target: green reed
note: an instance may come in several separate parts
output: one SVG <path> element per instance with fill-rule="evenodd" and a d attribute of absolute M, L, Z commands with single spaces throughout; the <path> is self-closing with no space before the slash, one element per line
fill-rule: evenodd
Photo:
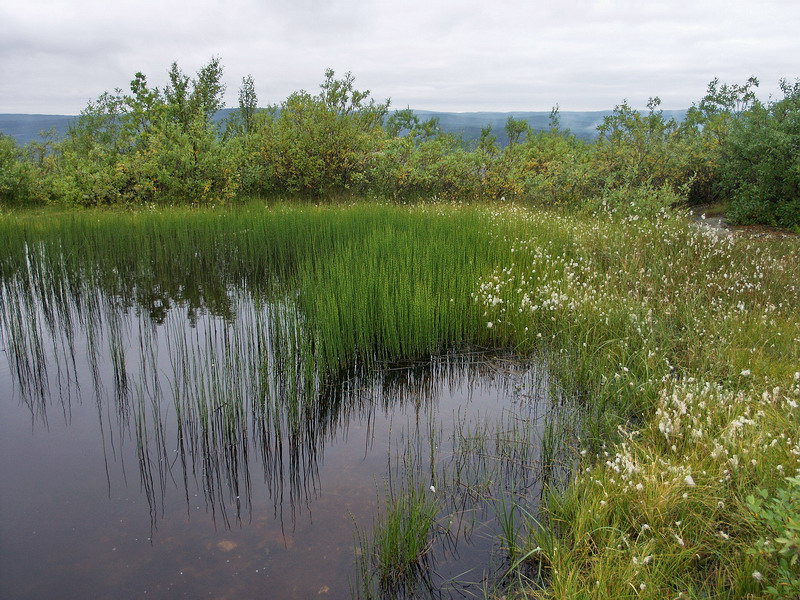
<path fill-rule="evenodd" d="M 370 534 L 357 535 L 357 541 L 361 554 L 357 583 L 359 597 L 414 596 L 417 586 L 424 586 L 426 578 L 425 565 L 426 556 L 433 546 L 433 536 L 440 507 L 436 497 L 429 490 L 415 487 L 387 496 L 383 512 L 376 520 Z"/>
<path fill-rule="evenodd" d="M 204 457 L 209 480 L 218 490 L 227 464 L 237 464 L 244 441 L 235 431 L 244 418 L 259 422 L 250 434 L 264 441 L 260 451 L 278 466 L 284 460 L 312 478 L 316 445 L 346 409 L 330 393 L 347 374 L 388 360 L 421 357 L 468 345 L 515 348 L 520 353 L 540 352 L 547 357 L 549 375 L 564 391 L 554 393 L 556 403 L 576 392 L 583 401 L 579 411 L 569 407 L 537 434 L 540 447 L 516 443 L 532 431 L 531 422 L 465 423 L 439 488 L 456 487 L 475 497 L 492 493 L 487 476 L 499 455 L 517 484 L 528 462 L 539 460 L 551 489 L 545 499 L 547 528 L 534 528 L 530 498 L 513 513 L 514 522 L 535 532 L 515 543 L 515 563 L 535 552 L 537 565 L 549 568 L 551 593 L 559 597 L 636 595 L 657 598 L 688 594 L 738 597 L 761 589 L 753 569 L 768 577 L 775 567 L 745 552 L 756 540 L 743 499 L 756 488 L 775 489 L 798 466 L 796 448 L 800 313 L 798 245 L 794 239 L 737 239 L 702 233 L 672 214 L 652 220 L 480 206 L 364 206 L 251 207 L 235 210 L 88 211 L 79 213 L 7 214 L 0 216 L 0 268 L 3 342 L 17 371 L 43 396 L 50 373 L 37 363 L 45 349 L 40 337 L 68 322 L 89 332 L 101 330 L 103 308 L 134 309 L 162 322 L 176 305 L 193 315 L 207 311 L 230 323 L 239 319 L 235 290 L 242 289 L 275 312 L 232 333 L 225 370 L 239 375 L 217 378 L 188 349 L 175 367 L 182 376 L 176 399 L 187 446 Z M 580 465 L 566 487 L 559 486 L 574 462 L 555 460 L 564 441 L 573 442 Z M 670 423 L 691 418 L 707 420 L 703 427 L 663 432 Z M 235 404 L 250 384 L 259 390 L 243 413 Z M 95 339 L 87 349 L 94 358 L 104 351 L 107 340 Z M 155 418 L 148 407 L 133 413 L 140 419 Z M 279 438 L 287 445 L 278 452 L 270 445 Z M 250 349 L 262 364 L 247 364 Z M 759 426 L 741 425 L 742 415 Z M 673 404 L 689 407 L 679 415 Z"/>
<path fill-rule="evenodd" d="M 0 263 L 2 278 L 26 277 L 38 287 L 38 295 L 59 305 L 58 297 L 80 295 L 79 290 L 96 287 L 123 305 L 144 307 L 156 318 L 176 302 L 185 302 L 192 309 L 204 308 L 223 317 L 233 317 L 228 291 L 236 285 L 270 297 L 291 291 L 304 324 L 304 351 L 319 371 L 334 373 L 359 360 L 364 362 L 429 355 L 461 343 L 487 344 L 491 338 L 476 306 L 469 300 L 476 281 L 508 258 L 508 249 L 494 239 L 480 211 L 448 208 L 410 210 L 396 207 L 362 206 L 325 208 L 310 207 L 245 210 L 237 212 L 172 210 L 155 212 L 101 212 L 54 214 L 46 219 L 6 214 L 0 221 L 5 246 Z"/>
<path fill-rule="evenodd" d="M 332 394 L 339 382 L 355 372 L 360 382 L 372 367 L 396 359 L 426 358 L 453 348 L 509 344 L 510 339 L 486 326 L 485 312 L 473 296 L 477 282 L 514 258 L 505 235 L 516 227 L 498 231 L 486 211 L 478 207 L 361 205 L 319 208 L 314 206 L 233 211 L 93 212 L 50 215 L 48 220 L 22 214 L 4 216 L 0 226 L 14 242 L 0 261 L 12 302 L 18 293 L 30 306 L 26 317 L 12 317 L 12 324 L 43 322 L 54 337 L 82 328 L 93 357 L 109 350 L 119 406 L 132 414 L 143 488 L 156 511 L 167 480 L 165 423 L 174 418 L 184 481 L 192 474 L 202 480 L 208 506 L 226 522 L 239 516 L 238 498 L 249 496 L 248 452 L 254 446 L 264 464 L 266 481 L 279 498 L 287 473 L 292 504 L 314 487 L 316 457 L 321 454 L 325 439 L 347 411 L 358 409 L 346 389 Z M 374 554 L 381 581 L 402 580 L 423 558 L 422 531 L 431 526 L 427 486 L 412 486 L 401 476 L 387 497 L 385 516 L 374 525 Z M 527 470 L 530 439 L 521 423 L 493 439 L 494 426 L 487 422 L 482 456 L 459 455 L 472 475 L 453 484 L 452 504 L 482 500 L 478 488 L 490 495 L 497 491 L 489 483 L 501 469 L 510 483 L 511 473 Z M 146 318 L 138 320 L 140 382 L 131 386 L 118 332 L 124 327 L 119 315 L 134 310 Z M 160 389 L 155 324 L 166 325 L 171 390 Z M 429 456 L 427 464 L 402 469 L 433 478 L 442 463 L 434 454 L 434 431 L 413 454 Z M 176 311 L 195 321 L 205 311 L 216 316 L 219 325 L 184 328 Z M 426 382 L 388 379 L 384 382 L 400 391 L 407 385 L 418 397 Z M 10 336 L 29 344 L 41 338 L 17 333 Z M 111 339 L 101 339 L 105 321 L 110 321 Z M 253 297 L 254 304 L 238 302 L 238 293 Z M 76 327 L 60 328 L 67 314 Z M 226 511 L 232 501 L 238 509 L 233 516 Z M 447 473 L 436 475 L 447 486 Z"/>

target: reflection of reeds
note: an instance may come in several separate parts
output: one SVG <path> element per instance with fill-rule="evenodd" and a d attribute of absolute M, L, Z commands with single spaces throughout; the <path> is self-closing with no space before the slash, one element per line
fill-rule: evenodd
<path fill-rule="evenodd" d="M 415 381 L 435 397 L 435 389 L 447 384 L 449 375 L 456 381 L 469 381 L 473 390 L 495 380 L 515 402 L 498 413 L 481 415 L 480 407 L 458 407 L 449 425 L 435 403 L 419 403 L 413 422 L 399 428 L 400 435 L 389 443 L 389 466 L 386 483 L 386 498 L 371 528 L 359 529 L 356 542 L 358 568 L 353 582 L 358 597 L 437 597 L 445 590 L 473 589 L 479 585 L 502 594 L 521 585 L 542 585 L 541 569 L 536 569 L 536 557 L 527 549 L 542 493 L 550 486 L 557 487 L 570 470 L 568 447 L 579 421 L 573 403 L 552 387 L 545 360 L 531 363 L 513 357 L 483 353 L 458 355 L 437 359 L 425 371 L 414 366 L 388 366 L 385 372 L 390 383 Z M 409 530 L 410 539 L 395 533 L 401 520 L 394 511 L 403 511 L 406 519 L 417 519 L 432 504 L 437 510 L 429 519 L 403 523 Z M 477 563 L 473 557 L 463 572 L 453 573 L 453 567 L 464 557 L 474 554 L 471 546 L 485 548 Z M 429 522 L 424 553 L 415 553 L 421 547 L 412 531 L 422 531 L 421 522 Z M 546 448 L 542 442 L 549 436 L 552 442 Z"/>
<path fill-rule="evenodd" d="M 299 510 L 317 491 L 319 462 L 327 442 L 354 417 L 369 421 L 376 410 L 389 411 L 395 404 L 412 403 L 418 418 L 411 447 L 397 449 L 400 455 L 417 459 L 389 473 L 386 512 L 371 534 L 381 581 L 401 580 L 429 555 L 434 518 L 441 514 L 456 522 L 439 541 L 463 538 L 493 520 L 487 505 L 510 494 L 531 504 L 559 450 L 556 418 L 530 413 L 540 400 L 528 402 L 525 409 L 489 420 L 455 415 L 452 439 L 444 443 L 433 401 L 442 387 L 464 379 L 477 384 L 487 377 L 506 378 L 520 369 L 516 363 L 470 351 L 472 347 L 507 344 L 505 335 L 486 327 L 483 309 L 471 298 L 477 282 L 514 257 L 479 209 L 436 207 L 416 211 L 378 206 L 230 212 L 82 213 L 41 220 L 11 215 L 0 220 L 0 291 L 3 341 L 22 391 L 37 419 L 45 420 L 50 402 L 60 402 L 67 415 L 70 398 L 79 394 L 84 368 L 89 372 L 105 439 L 112 446 L 132 437 L 136 445 L 141 485 L 156 526 L 169 486 L 182 487 L 189 510 L 189 488 L 196 483 L 203 491 L 207 508 L 227 527 L 247 516 L 254 476 L 264 480 L 278 512 Z M 527 370 L 521 388 L 534 397 L 549 390 L 548 368 Z M 433 482 L 441 492 L 434 499 L 427 490 Z"/>

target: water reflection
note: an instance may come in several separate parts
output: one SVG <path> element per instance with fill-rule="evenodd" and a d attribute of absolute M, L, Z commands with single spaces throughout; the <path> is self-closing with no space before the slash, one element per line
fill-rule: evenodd
<path fill-rule="evenodd" d="M 37 597 L 73 584 L 74 597 L 122 586 L 131 595 L 142 595 L 146 576 L 148 596 L 252 594 L 268 575 L 274 597 L 348 597 L 355 565 L 352 524 L 368 528 L 380 499 L 411 483 L 439 489 L 450 522 L 429 559 L 437 571 L 424 574 L 428 595 L 445 596 L 484 584 L 486 557 L 498 553 L 496 517 L 492 503 L 525 498 L 533 505 L 545 477 L 564 474 L 543 452 L 542 440 L 569 412 L 557 408 L 564 400 L 549 378 L 545 361 L 523 364 L 509 356 L 462 350 L 422 361 L 352 368 L 333 377 L 316 372 L 303 318 L 287 296 L 225 286 L 214 293 L 200 293 L 200 287 L 144 287 L 140 276 L 130 288 L 107 273 L 86 275 L 86 286 L 56 274 L 29 271 L 2 281 L 2 344 L 9 363 L 2 380 L 4 435 L 3 489 L 18 488 L 5 496 L 3 511 L 21 521 L 4 526 L 2 556 L 5 597 Z M 65 497 L 83 506 L 65 511 L 83 530 L 79 584 L 67 556 L 75 538 L 57 519 Z M 32 558 L 43 543 L 50 547 L 48 583 L 21 582 L 38 571 Z M 128 579 L 109 577 L 109 569 L 122 569 L 106 552 L 123 554 Z M 26 489 L 40 492 L 35 512 L 24 506 Z M 226 588 L 203 572 L 238 581 Z M 306 560 L 316 555 L 326 557 L 318 570 Z M 26 473 L 27 450 L 39 455 Z M 227 572 L 233 556 L 244 571 Z M 145 513 L 148 525 L 127 527 Z M 46 533 L 31 534 L 38 523 L 51 530 Z M 28 435 L 21 434 L 22 416 L 27 415 Z M 327 573 L 321 584 L 308 572 Z M 160 573 L 158 561 L 175 568 Z M 105 497 L 98 497 L 98 472 Z"/>

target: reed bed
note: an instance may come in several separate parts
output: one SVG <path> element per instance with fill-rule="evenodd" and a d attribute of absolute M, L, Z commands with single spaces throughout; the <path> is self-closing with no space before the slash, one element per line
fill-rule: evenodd
<path fill-rule="evenodd" d="M 229 375 L 204 378 L 183 346 L 176 354 L 191 389 L 176 392 L 175 414 L 186 436 L 186 447 L 219 459 L 208 463 L 209 486 L 224 487 L 228 470 L 213 467 L 243 462 L 242 420 L 262 439 L 262 453 L 276 464 L 291 463 L 296 477 L 313 477 L 313 463 L 320 441 L 348 408 L 331 396 L 356 371 L 364 372 L 392 360 L 426 357 L 460 347 L 512 348 L 519 356 L 547 356 L 548 378 L 558 382 L 555 404 L 578 397 L 580 411 L 571 406 L 531 437 L 532 423 L 515 417 L 503 423 L 473 423 L 452 441 L 452 461 L 441 460 L 434 488 L 446 495 L 433 521 L 435 529 L 465 494 L 492 497 L 511 574 L 518 587 L 487 587 L 487 593 L 560 598 L 768 597 L 791 593 L 792 569 L 770 545 L 790 531 L 797 507 L 785 507 L 786 519 L 764 517 L 747 498 L 761 491 L 778 499 L 800 471 L 800 287 L 800 244 L 797 239 L 731 237 L 688 224 L 683 215 L 664 211 L 650 220 L 608 211 L 587 215 L 505 206 L 420 205 L 411 207 L 361 204 L 346 207 L 280 206 L 225 210 L 169 209 L 137 212 L 17 213 L 0 215 L 0 268 L 3 342 L 21 379 L 34 382 L 29 394 L 44 396 L 41 331 L 57 331 L 63 321 L 96 328 L 103 303 L 147 312 L 154 321 L 167 319 L 171 307 L 213 315 L 235 326 L 224 355 L 215 355 L 220 340 L 192 341 L 208 347 L 207 362 L 243 354 L 261 357 L 259 365 L 222 364 Z M 503 469 L 512 483 L 524 481 L 519 465 L 554 462 L 563 459 L 543 485 L 543 501 L 486 484 Z M 374 530 L 388 532 L 397 507 L 410 498 L 428 516 L 424 484 L 400 469 L 396 493 L 388 495 L 386 518 Z M 159 430 L 143 426 L 156 406 L 139 399 L 132 413 L 145 450 Z M 237 289 L 263 302 L 261 315 L 238 316 Z M 119 390 L 128 389 L 120 353 L 111 351 L 120 365 Z M 256 402 L 243 408 L 238 402 L 245 385 Z M 159 465 L 152 449 L 141 456 L 146 465 Z M 291 447 L 275 452 L 278 437 Z"/>

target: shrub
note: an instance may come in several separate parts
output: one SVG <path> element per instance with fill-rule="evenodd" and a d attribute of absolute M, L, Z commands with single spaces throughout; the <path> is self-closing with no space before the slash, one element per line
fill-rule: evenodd
<path fill-rule="evenodd" d="M 9 206 L 22 206 L 34 203 L 36 198 L 34 187 L 34 174 L 33 169 L 24 159 L 21 150 L 14 139 L 0 133 L 0 203 Z"/>
<path fill-rule="evenodd" d="M 752 512 L 758 528 L 768 532 L 767 537 L 761 537 L 752 553 L 764 556 L 770 563 L 777 563 L 775 583 L 767 585 L 766 590 L 768 594 L 777 598 L 795 599 L 800 597 L 800 477 L 786 478 L 789 487 L 776 490 L 775 496 L 771 498 L 766 490 L 759 490 L 757 495 L 747 497 L 747 504 Z M 753 575 L 759 580 L 763 577 L 759 572 Z"/>
<path fill-rule="evenodd" d="M 728 216 L 732 222 L 744 224 L 759 223 L 800 230 L 800 80 L 793 84 L 783 81 L 781 85 L 784 95 L 783 99 L 765 104 L 758 102 L 747 112 L 733 122 L 731 132 L 723 151 L 723 156 L 720 168 L 723 185 L 729 197 L 730 206 Z"/>

